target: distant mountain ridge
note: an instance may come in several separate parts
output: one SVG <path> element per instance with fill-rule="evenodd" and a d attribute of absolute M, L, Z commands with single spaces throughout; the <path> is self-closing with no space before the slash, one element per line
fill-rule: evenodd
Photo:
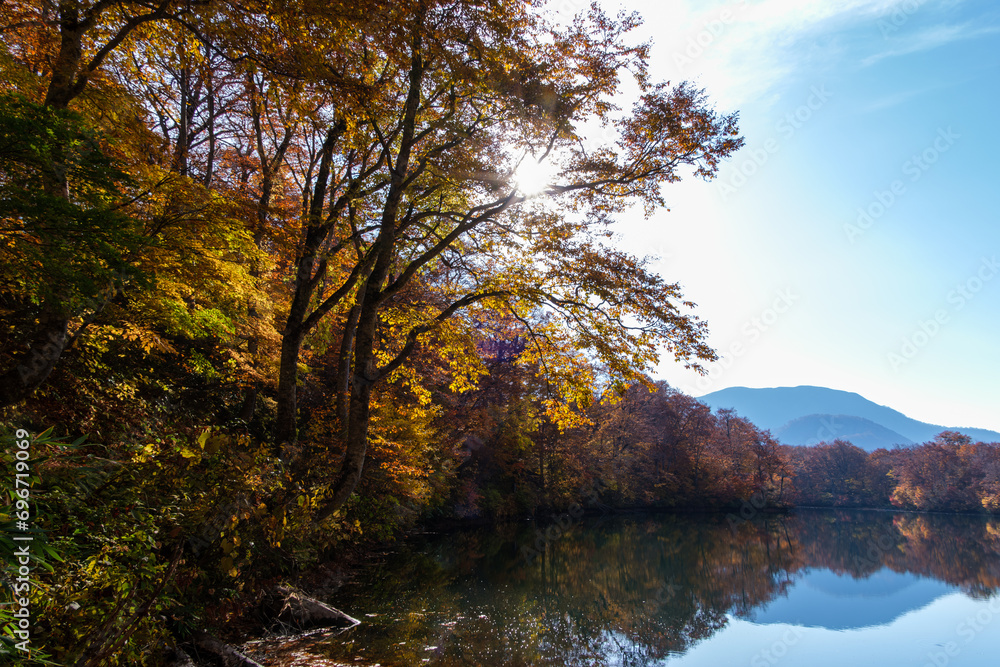
<path fill-rule="evenodd" d="M 710 393 L 698 399 L 714 409 L 731 408 L 760 427 L 769 430 L 787 445 L 810 445 L 841 438 L 869 451 L 882 447 L 926 442 L 942 431 L 951 430 L 966 434 L 976 441 L 1000 442 L 1000 433 L 986 429 L 962 427 L 946 427 L 919 421 L 891 408 L 879 405 L 856 393 L 813 386 L 762 388 L 733 387 Z"/>
<path fill-rule="evenodd" d="M 788 444 L 812 445 L 824 441 L 828 442 L 838 438 L 847 440 L 867 451 L 898 444 L 903 445 L 914 444 L 914 441 L 869 419 L 847 415 L 809 415 L 791 421 L 772 432 L 781 441 Z"/>

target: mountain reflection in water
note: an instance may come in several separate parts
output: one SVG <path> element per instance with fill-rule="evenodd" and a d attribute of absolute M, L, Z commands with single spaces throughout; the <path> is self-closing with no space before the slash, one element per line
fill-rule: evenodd
<path fill-rule="evenodd" d="M 908 573 L 901 573 L 885 568 L 864 578 L 858 579 L 848 574 L 837 574 L 827 569 L 810 569 L 805 570 L 783 597 L 778 598 L 753 611 L 749 619 L 762 624 L 782 623 L 839 630 L 888 624 L 910 611 L 927 606 L 935 600 L 955 591 L 955 587 L 943 582 Z"/>
<path fill-rule="evenodd" d="M 583 520 L 528 562 L 522 548 L 536 544 L 536 526 L 530 523 L 464 531 L 425 538 L 374 565 L 331 602 L 365 622 L 341 635 L 291 642 L 268 664 L 378 664 L 384 667 L 431 665 L 451 667 L 478 665 L 528 666 L 768 665 L 994 665 L 1000 642 L 1000 521 L 980 517 L 833 511 L 801 511 L 788 515 L 770 515 L 734 526 L 723 515 L 616 515 Z"/>

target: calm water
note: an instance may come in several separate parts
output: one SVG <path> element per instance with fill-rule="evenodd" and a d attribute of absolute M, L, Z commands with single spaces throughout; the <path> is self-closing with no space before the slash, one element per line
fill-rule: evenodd
<path fill-rule="evenodd" d="M 1000 521 L 979 518 L 870 512 L 802 511 L 788 516 L 770 516 L 735 525 L 723 516 L 697 515 L 609 516 L 574 522 L 565 533 L 539 537 L 544 525 L 526 524 L 427 537 L 375 564 L 331 602 L 364 621 L 363 625 L 334 637 L 307 639 L 286 651 L 282 664 L 358 664 L 390 666 L 629 666 L 668 665 L 831 666 L 902 665 L 921 667 L 1000 665 Z M 524 547 L 543 547 L 533 559 Z"/>

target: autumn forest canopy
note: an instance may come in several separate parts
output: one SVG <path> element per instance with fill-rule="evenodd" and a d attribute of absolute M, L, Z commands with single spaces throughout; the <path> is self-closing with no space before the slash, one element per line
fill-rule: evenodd
<path fill-rule="evenodd" d="M 681 288 L 614 244 L 614 223 L 622 212 L 642 206 L 648 226 L 669 224 L 669 185 L 683 178 L 709 178 L 742 144 L 735 113 L 718 113 L 704 91 L 688 83 L 654 81 L 647 72 L 649 46 L 632 38 L 637 16 L 609 16 L 594 6 L 569 22 L 554 22 L 537 3 L 514 0 L 391 2 L 170 0 L 5 1 L 0 60 L 0 394 L 6 440 L 22 429 L 30 434 L 35 572 L 37 658 L 79 665 L 157 663 L 149 647 L 184 639 L 203 627 L 223 628 L 267 588 L 344 550 L 386 540 L 420 520 L 499 519 L 556 511 L 580 502 L 582 488 L 594 489 L 603 505 L 622 507 L 861 506 L 1000 512 L 999 447 L 947 432 L 925 446 L 868 454 L 842 441 L 810 449 L 787 448 L 735 412 L 718 412 L 648 376 L 663 354 L 696 369 L 715 358 L 703 323 Z M 520 164 L 548 163 L 551 182 L 525 184 Z M 12 480 L 17 462 L 9 445 L 3 469 Z M 6 564 L 15 544 L 3 537 Z M 13 523 L 13 503 L 0 519 Z"/>

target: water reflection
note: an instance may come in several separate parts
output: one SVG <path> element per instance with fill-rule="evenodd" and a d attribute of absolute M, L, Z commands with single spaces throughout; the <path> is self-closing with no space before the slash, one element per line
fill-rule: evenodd
<path fill-rule="evenodd" d="M 427 540 L 378 563 L 336 603 L 366 622 L 348 633 L 309 643 L 308 652 L 315 657 L 386 666 L 430 664 L 443 666 L 490 665 L 494 666 L 715 664 L 842 664 L 856 643 L 852 664 L 934 664 L 934 651 L 942 652 L 948 665 L 977 665 L 975 656 L 1000 652 L 1000 622 L 989 624 L 1000 609 L 1000 530 L 999 522 L 982 518 L 864 512 L 802 511 L 790 516 L 769 516 L 733 527 L 723 517 L 708 515 L 615 516 L 585 521 L 553 542 L 530 564 L 522 556 L 521 546 L 535 542 L 534 525 L 462 532 Z M 972 640 L 959 632 L 963 612 L 981 620 Z M 959 653 L 945 652 L 951 642 Z"/>
<path fill-rule="evenodd" d="M 860 579 L 844 574 L 837 574 L 827 569 L 810 569 L 804 571 L 786 595 L 773 600 L 751 613 L 750 619 L 759 624 L 781 623 L 834 630 L 844 630 L 889 624 L 910 611 L 924 607 L 936 600 L 955 591 L 954 587 L 943 582 L 908 573 L 895 572 L 886 568 Z"/>

